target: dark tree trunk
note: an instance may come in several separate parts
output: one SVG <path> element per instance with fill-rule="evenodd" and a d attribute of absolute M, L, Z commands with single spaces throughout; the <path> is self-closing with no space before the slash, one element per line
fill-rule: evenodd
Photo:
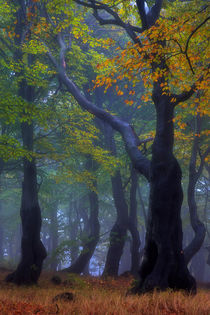
<path fill-rule="evenodd" d="M 136 289 L 137 292 L 145 292 L 150 291 L 156 288 L 163 290 L 169 287 L 173 289 L 183 289 L 196 292 L 196 284 L 194 279 L 190 274 L 187 268 L 182 248 L 182 239 L 183 237 L 181 219 L 181 208 L 183 197 L 181 182 L 182 173 L 178 163 L 173 154 L 173 107 L 168 96 L 161 96 L 161 91 L 159 87 L 159 83 L 155 83 L 153 93 L 153 100 L 156 107 L 157 119 L 156 134 L 152 150 L 152 158 L 150 172 L 150 182 L 151 186 L 150 197 L 150 205 L 147 224 L 146 241 L 143 259 L 139 272 L 140 278 L 139 286 Z"/>
<path fill-rule="evenodd" d="M 90 275 L 89 269 L 90 265 L 90 259 L 83 270 L 83 274 L 87 276 Z"/>
<path fill-rule="evenodd" d="M 19 285 L 24 284 L 33 284 L 37 283 L 39 277 L 42 269 L 43 260 L 46 258 L 46 251 L 40 239 L 41 221 L 41 213 L 38 201 L 37 181 L 36 164 L 34 159 L 30 160 L 24 159 L 23 164 L 24 178 L 22 186 L 22 194 L 20 214 L 21 215 L 22 227 L 21 254 L 21 260 L 17 268 L 14 273 L 10 274 L 6 277 L 6 281 L 15 283 Z M 22 123 L 21 128 L 24 147 L 30 151 L 33 151 L 33 124 L 26 123 Z M 21 96 L 24 97 L 28 101 L 33 101 L 33 94 L 32 87 L 23 84 L 21 88 Z"/>
<path fill-rule="evenodd" d="M 205 225 L 199 219 L 197 211 L 197 206 L 195 197 L 196 185 L 199 178 L 202 172 L 204 164 L 204 157 L 201 157 L 200 167 L 199 165 L 198 172 L 196 169 L 197 155 L 199 151 L 199 137 L 195 134 L 194 138 L 191 155 L 189 167 L 189 172 L 188 195 L 188 203 L 190 215 L 191 224 L 195 234 L 193 239 L 189 245 L 184 249 L 184 253 L 185 259 L 188 264 L 194 255 L 198 252 L 202 245 L 204 241 L 206 233 Z M 195 122 L 195 133 L 198 134 L 201 132 L 201 119 L 198 113 Z"/>
<path fill-rule="evenodd" d="M 125 226 L 119 221 L 117 221 L 111 230 L 110 235 L 110 242 L 105 265 L 103 273 L 103 276 L 117 276 L 118 274 L 119 265 L 125 243 L 127 230 Z"/>
<path fill-rule="evenodd" d="M 66 271 L 72 273 L 78 273 L 78 274 L 82 273 L 85 269 L 91 258 L 92 257 L 96 247 L 99 240 L 99 235 L 100 227 L 98 217 L 99 207 L 98 196 L 96 192 L 94 191 L 90 191 L 89 195 L 90 211 L 89 223 L 90 229 L 90 233 L 87 240 L 84 245 L 81 253 L 74 263 L 68 268 L 67 268 L 62 271 Z M 95 182 L 95 186 L 96 188 L 96 184 Z"/>
<path fill-rule="evenodd" d="M 110 235 L 110 242 L 103 273 L 103 276 L 117 276 L 118 274 L 119 265 L 126 239 L 128 224 L 128 207 L 125 199 L 122 182 L 121 175 L 118 169 L 115 174 L 111 177 L 112 187 L 112 191 L 115 205 L 117 212 L 117 218 L 115 223 L 111 230 Z M 116 155 L 116 151 L 114 139 L 113 134 L 113 130 L 109 127 L 107 130 L 107 141 L 110 149 L 113 155 Z"/>
<path fill-rule="evenodd" d="M 134 276 L 138 274 L 140 259 L 140 251 L 139 253 L 141 243 L 140 238 L 139 232 L 137 226 L 137 206 L 136 195 L 138 182 L 138 178 L 136 170 L 131 166 L 131 179 L 130 200 L 130 208 L 129 219 L 129 223 L 128 227 L 132 237 L 131 248 L 131 272 Z"/>
<path fill-rule="evenodd" d="M 16 228 L 14 236 L 14 240 L 13 244 L 14 248 L 13 252 L 14 262 L 16 262 L 20 260 L 20 248 L 22 232 L 21 225 L 18 224 L 17 228 Z"/>
<path fill-rule="evenodd" d="M 13 282 L 19 285 L 24 284 L 33 284 L 37 283 L 39 277 L 42 269 L 43 260 L 46 258 L 46 251 L 40 239 L 41 221 L 41 213 L 38 201 L 37 180 L 36 165 L 34 157 L 30 160 L 25 158 L 23 162 L 23 167 L 24 177 L 22 185 L 22 195 L 20 212 L 22 224 L 21 256 L 20 263 L 15 271 L 6 277 L 7 282 Z M 15 37 L 14 36 L 15 45 L 14 60 L 18 63 L 22 64 L 23 58 L 23 54 L 22 47 L 23 43 L 26 38 L 26 34 L 30 36 L 28 30 L 28 24 L 26 19 L 27 15 L 27 11 L 30 3 L 24 1 L 20 1 L 16 12 L 15 13 L 16 23 L 14 27 Z M 23 78 L 20 82 L 20 78 L 25 76 L 24 71 L 21 70 L 16 72 L 16 77 L 19 78 L 19 90 L 18 95 L 20 99 L 22 99 L 28 103 L 33 103 L 35 99 L 35 87 L 27 84 L 26 78 Z M 33 150 L 33 123 L 32 122 L 23 122 L 21 125 L 21 129 L 24 148 L 32 152 Z M 28 53 L 27 58 L 27 66 L 30 68 L 34 60 L 34 56 Z"/>

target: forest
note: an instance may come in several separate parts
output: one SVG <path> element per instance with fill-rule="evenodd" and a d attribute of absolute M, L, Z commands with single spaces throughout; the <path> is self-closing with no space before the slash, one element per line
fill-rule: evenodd
<path fill-rule="evenodd" d="M 95 315 L 179 315 L 210 315 L 210 203 L 209 86 L 209 2 L 205 0 L 35 0 L 0 0 L 0 315 L 32 314 Z"/>

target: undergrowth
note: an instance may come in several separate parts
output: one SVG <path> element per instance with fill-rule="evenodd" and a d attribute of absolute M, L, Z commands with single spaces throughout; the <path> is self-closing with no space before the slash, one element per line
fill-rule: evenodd
<path fill-rule="evenodd" d="M 194 296 L 188 296 L 181 292 L 174 293 L 169 291 L 160 293 L 156 292 L 139 296 L 131 295 L 126 296 L 126 292 L 132 282 L 132 278 L 102 279 L 91 277 L 80 277 L 63 273 L 59 274 L 62 279 L 62 283 L 58 285 L 54 284 L 50 281 L 52 274 L 48 273 L 43 273 L 37 286 L 27 287 L 18 287 L 12 284 L 5 283 L 3 280 L 6 275 L 5 271 L 0 273 L 0 315 L 30 315 L 34 314 L 41 315 L 52 315 L 56 314 L 67 315 L 132 315 L 130 314 L 140 315 L 210 315 L 210 290 L 198 289 L 198 293 Z M 68 301 L 58 300 L 55 302 L 52 301 L 54 297 L 65 292 L 72 292 L 74 297 L 73 301 Z"/>

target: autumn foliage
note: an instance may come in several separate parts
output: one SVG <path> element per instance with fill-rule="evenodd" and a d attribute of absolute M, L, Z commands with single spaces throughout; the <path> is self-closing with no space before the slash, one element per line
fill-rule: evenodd
<path fill-rule="evenodd" d="M 208 75 L 209 71 L 209 67 L 208 62 L 209 58 L 208 37 L 208 29 L 207 25 L 209 20 L 208 11 L 205 6 L 199 11 L 191 6 L 177 2 L 170 9 L 161 11 L 162 16 L 156 23 L 156 24 L 145 31 L 138 37 L 139 42 L 134 44 L 128 41 L 127 47 L 122 50 L 118 48 L 114 57 L 106 60 L 102 63 L 98 65 L 98 70 L 103 69 L 102 74 L 98 74 L 94 87 L 105 86 L 105 90 L 114 85 L 119 96 L 124 94 L 123 89 L 127 89 L 129 85 L 125 84 L 121 90 L 117 84 L 122 80 L 128 79 L 132 84 L 134 89 L 137 82 L 142 80 L 145 86 L 146 92 L 140 99 L 144 102 L 151 101 L 152 87 L 153 82 L 163 78 L 161 86 L 163 95 L 165 94 L 171 96 L 171 102 L 176 104 L 176 99 L 172 93 L 178 94 L 189 90 L 193 87 L 195 91 L 199 91 L 191 101 L 190 104 L 181 103 L 182 108 L 190 107 L 191 113 L 198 112 L 201 116 L 209 114 L 208 100 L 209 94 L 209 79 Z M 126 104 L 133 105 L 133 98 L 124 100 Z M 165 68 L 158 66 L 164 60 Z M 135 95 L 135 90 L 129 92 L 130 96 Z"/>

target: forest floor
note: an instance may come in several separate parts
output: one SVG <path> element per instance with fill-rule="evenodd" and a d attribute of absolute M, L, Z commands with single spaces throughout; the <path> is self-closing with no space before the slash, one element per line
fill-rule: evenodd
<path fill-rule="evenodd" d="M 208 288 L 198 288 L 198 293 L 194 296 L 188 296 L 180 292 L 174 293 L 170 292 L 147 294 L 139 296 L 130 295 L 126 296 L 126 292 L 129 288 L 132 282 L 132 277 L 120 277 L 116 279 L 109 278 L 105 280 L 100 278 L 71 275 L 64 273 L 57 273 L 62 281 L 59 285 L 51 281 L 53 274 L 44 272 L 43 273 L 37 286 L 27 287 L 18 287 L 12 284 L 5 283 L 4 278 L 9 273 L 0 269 L 0 315 L 46 315 L 44 314 L 53 315 L 57 314 L 64 315 L 164 315 L 210 315 L 210 284 Z M 66 292 L 73 293 L 73 300 L 71 300 L 71 294 L 64 294 L 63 298 L 55 297 Z"/>

